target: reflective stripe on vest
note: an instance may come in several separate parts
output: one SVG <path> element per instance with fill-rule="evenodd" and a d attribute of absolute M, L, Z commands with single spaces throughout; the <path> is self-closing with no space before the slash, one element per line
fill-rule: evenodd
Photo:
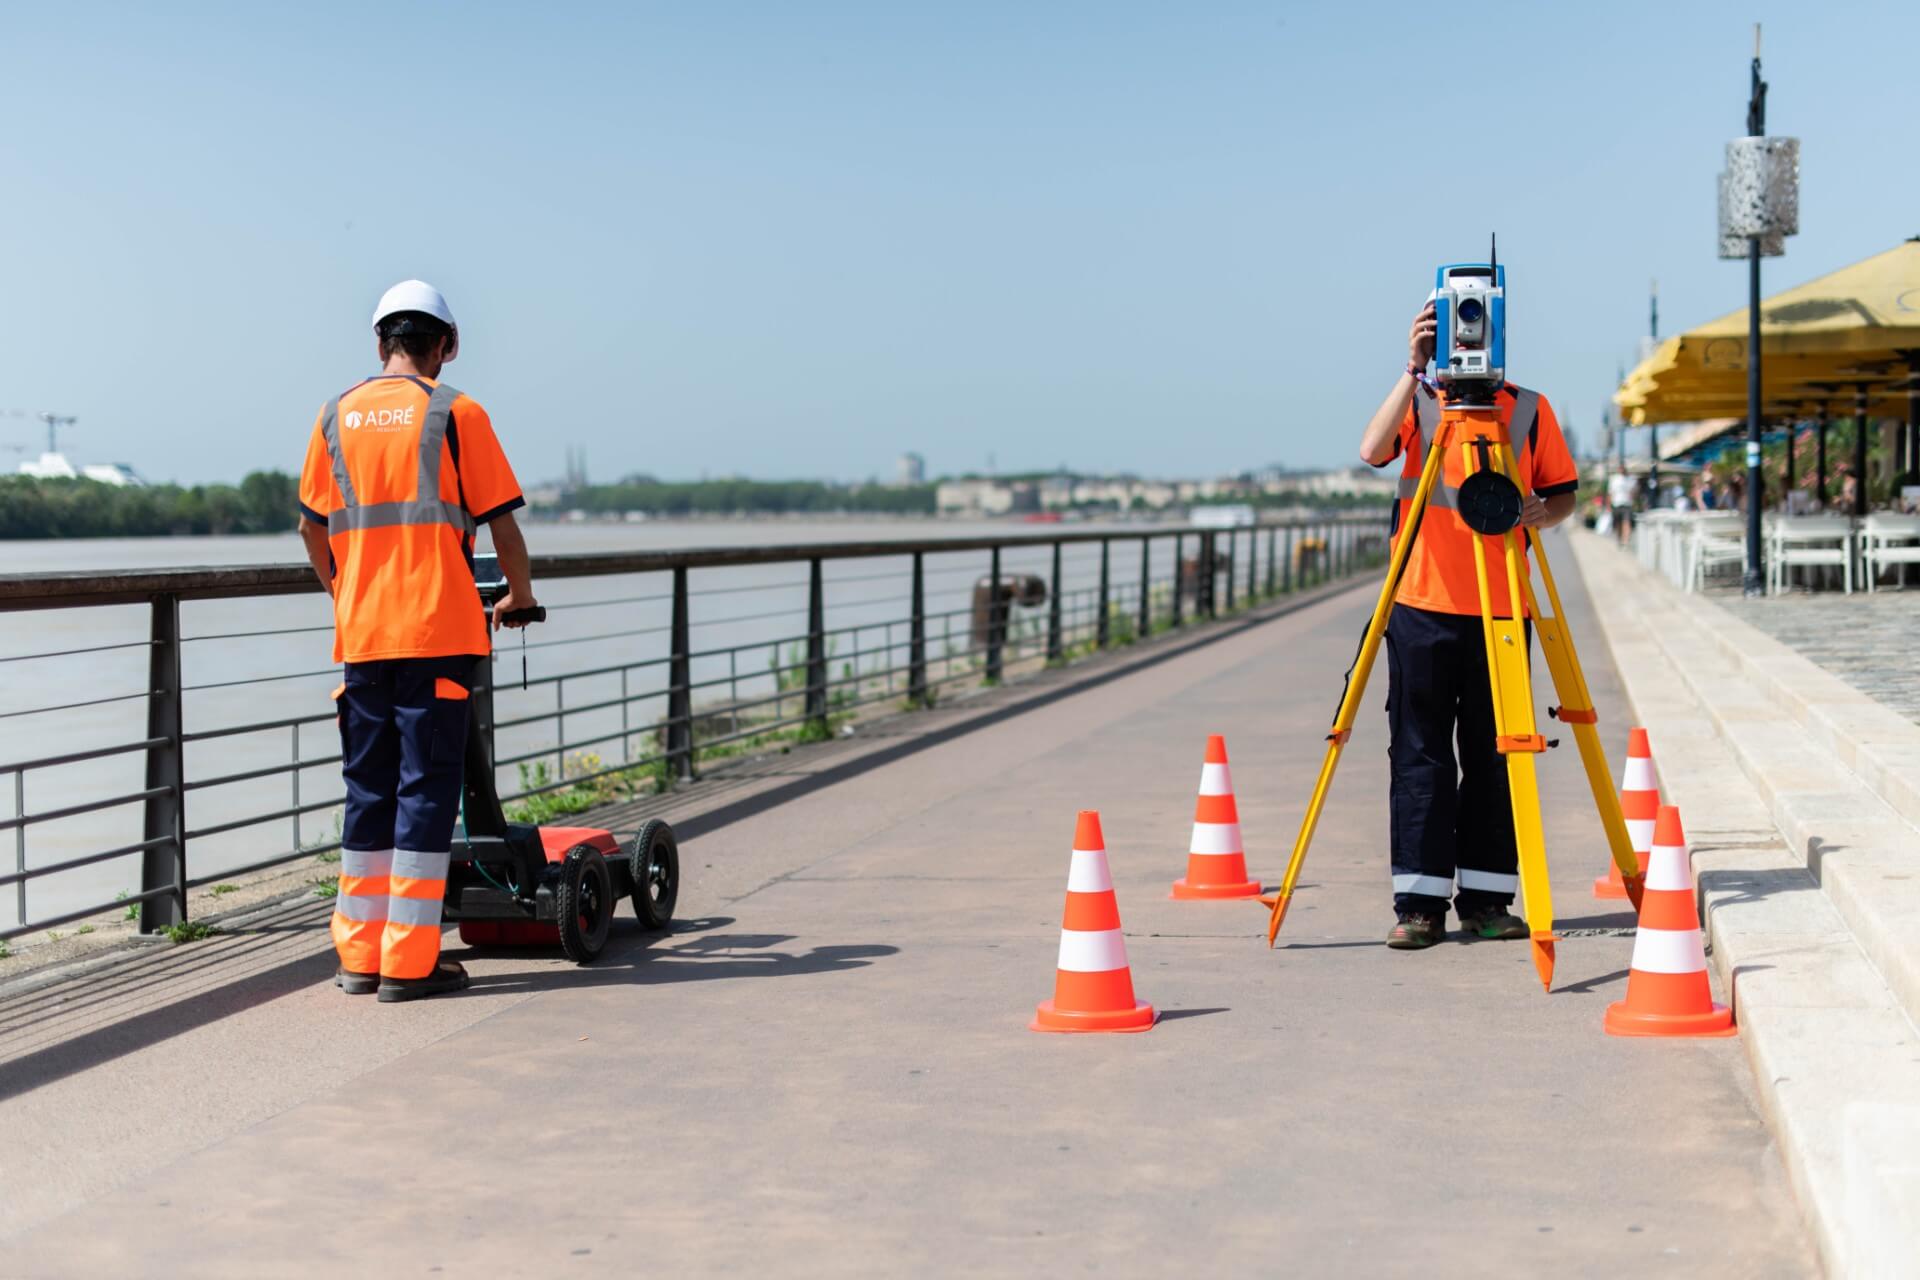
<path fill-rule="evenodd" d="M 1441 415 L 1438 397 L 1423 386 L 1415 392 L 1416 422 L 1421 440 L 1424 460 L 1426 450 L 1431 448 L 1439 425 Z M 1509 426 L 1524 421 L 1526 425 L 1527 448 L 1530 452 L 1537 441 L 1539 392 L 1513 386 L 1514 398 L 1513 410 L 1508 419 Z M 1458 488 L 1437 482 L 1429 497 L 1430 506 L 1457 510 Z M 1398 498 L 1410 500 L 1417 495 L 1419 476 L 1402 474 L 1395 491 Z"/>
<path fill-rule="evenodd" d="M 444 383 L 432 388 L 419 438 L 415 500 L 359 504 L 347 469 L 338 421 L 339 396 L 329 401 L 323 412 L 322 432 L 343 506 L 328 515 L 329 535 L 351 530 L 398 526 L 447 524 L 469 535 L 476 527 L 471 515 L 458 503 L 442 501 L 439 496 L 442 449 L 447 436 L 453 402 L 461 393 Z"/>

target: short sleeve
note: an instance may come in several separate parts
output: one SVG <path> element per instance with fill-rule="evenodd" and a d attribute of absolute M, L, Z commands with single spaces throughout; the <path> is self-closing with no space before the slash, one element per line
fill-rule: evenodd
<path fill-rule="evenodd" d="M 1398 459 L 1410 449 L 1417 434 L 1417 420 L 1414 400 L 1410 400 L 1397 431 L 1392 454 L 1376 466 L 1383 468 Z M 1416 397 L 1420 394 L 1416 389 Z"/>
<path fill-rule="evenodd" d="M 1578 487 L 1578 472 L 1550 403 L 1543 395 L 1538 404 L 1537 436 L 1530 449 L 1531 474 L 1529 478 L 1532 492 L 1543 498 L 1576 491 Z"/>
<path fill-rule="evenodd" d="M 322 428 L 323 411 L 316 418 L 302 470 L 299 488 L 299 505 L 302 516 L 315 523 L 326 526 L 330 513 L 342 506 L 334 480 L 331 460 Z"/>
<path fill-rule="evenodd" d="M 525 505 L 518 483 L 494 432 L 489 416 L 478 403 L 461 395 L 451 409 L 458 442 L 457 464 L 462 493 L 467 510 L 477 523 L 486 523 Z"/>

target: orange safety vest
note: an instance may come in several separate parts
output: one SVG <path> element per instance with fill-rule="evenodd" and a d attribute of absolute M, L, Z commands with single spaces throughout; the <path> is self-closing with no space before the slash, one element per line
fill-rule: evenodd
<path fill-rule="evenodd" d="M 1480 610 L 1471 539 L 1478 536 L 1458 516 L 1458 486 L 1466 474 L 1465 458 L 1457 447 L 1449 450 L 1420 526 L 1395 602 L 1434 612 L 1477 616 Z M 1508 384 L 1496 395 L 1496 407 L 1511 436 L 1521 490 L 1546 496 L 1575 489 L 1578 475 L 1549 403 L 1537 392 Z M 1417 389 L 1399 440 L 1404 456 L 1394 523 L 1394 539 L 1405 536 L 1427 449 L 1433 444 L 1441 420 L 1441 404 L 1434 392 L 1423 384 Z M 1495 616 L 1511 617 L 1502 565 L 1502 539 L 1487 538 L 1489 599 Z M 1522 546 L 1522 573 L 1528 572 Z"/>
<path fill-rule="evenodd" d="M 449 425 L 459 390 L 415 377 L 373 378 L 326 403 L 317 426 L 331 472 L 330 507 L 313 513 L 324 515 L 335 566 L 335 660 L 352 662 L 489 653 L 490 635 L 470 567 L 475 525 L 449 445 Z"/>

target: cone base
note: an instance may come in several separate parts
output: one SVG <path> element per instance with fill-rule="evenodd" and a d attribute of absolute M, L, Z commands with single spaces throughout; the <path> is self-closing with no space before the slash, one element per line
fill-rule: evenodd
<path fill-rule="evenodd" d="M 1098 1011 L 1076 1011 L 1056 1009 L 1053 1000 L 1046 1000 L 1037 1006 L 1035 1019 L 1029 1024 L 1029 1029 L 1038 1032 L 1144 1032 L 1154 1025 L 1156 1014 L 1151 1005 L 1139 1001 L 1130 1009 Z"/>
<path fill-rule="evenodd" d="M 1714 1004 L 1706 1011 L 1688 1014 L 1664 1014 L 1630 1010 L 1624 1000 L 1608 1006 L 1604 1020 L 1604 1029 L 1610 1035 L 1648 1037 L 1722 1037 L 1736 1035 L 1732 1012 L 1726 1005 Z"/>
<path fill-rule="evenodd" d="M 1238 883 L 1192 885 L 1183 877 L 1172 883 L 1170 898 L 1176 900 L 1226 900 L 1258 897 L 1262 890 L 1261 882 L 1249 881 Z"/>
<path fill-rule="evenodd" d="M 1629 896 L 1623 881 L 1618 878 L 1617 871 L 1597 877 L 1593 883 L 1593 898 L 1605 900 L 1622 900 Z"/>

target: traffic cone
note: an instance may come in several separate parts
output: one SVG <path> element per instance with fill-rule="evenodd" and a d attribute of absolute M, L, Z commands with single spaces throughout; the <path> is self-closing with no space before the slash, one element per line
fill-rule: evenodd
<path fill-rule="evenodd" d="M 1137 1032 L 1149 1029 L 1156 1019 L 1153 1008 L 1135 998 L 1098 812 L 1079 812 L 1069 875 L 1053 999 L 1039 1003 L 1030 1030 L 1052 1032 Z"/>
<path fill-rule="evenodd" d="M 1234 899 L 1260 896 L 1261 884 L 1248 879 L 1226 748 L 1222 735 L 1209 736 L 1191 835 L 1186 877 L 1174 881 L 1170 896 L 1175 899 Z"/>
<path fill-rule="evenodd" d="M 1625 1000 L 1609 1005 L 1603 1023 L 1608 1034 L 1627 1036 L 1724 1036 L 1734 1034 L 1731 1010 L 1712 1001 L 1687 849 L 1677 808 L 1666 804 L 1659 808 Z"/>
<path fill-rule="evenodd" d="M 1659 804 L 1659 793 L 1652 760 L 1648 735 L 1644 728 L 1631 728 L 1620 796 L 1620 802 L 1631 843 L 1642 875 L 1646 874 Z M 1593 882 L 1593 893 L 1596 899 L 1623 899 L 1629 896 L 1618 866 L 1610 861 L 1607 873 Z"/>

